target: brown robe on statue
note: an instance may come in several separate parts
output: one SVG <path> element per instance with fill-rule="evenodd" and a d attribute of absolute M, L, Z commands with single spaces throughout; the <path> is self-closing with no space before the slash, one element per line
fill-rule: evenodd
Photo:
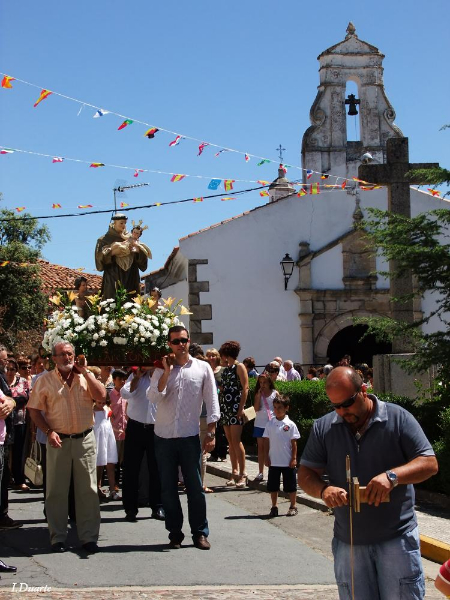
<path fill-rule="evenodd" d="M 111 245 L 115 242 L 124 243 L 127 239 L 117 232 L 111 227 L 106 234 L 98 239 L 95 251 L 96 269 L 104 272 L 103 276 L 101 292 L 102 300 L 113 298 L 114 299 L 116 295 L 116 287 L 118 282 L 131 294 L 140 294 L 140 277 L 139 270 L 143 271 L 147 270 L 148 258 L 152 256 L 150 250 L 145 244 L 139 243 L 137 252 L 128 253 L 128 256 L 123 257 L 119 256 L 112 256 L 111 251 Z"/>

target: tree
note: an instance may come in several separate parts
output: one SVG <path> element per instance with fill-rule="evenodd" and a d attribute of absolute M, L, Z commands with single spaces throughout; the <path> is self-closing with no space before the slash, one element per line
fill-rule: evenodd
<path fill-rule="evenodd" d="M 5 265 L 0 267 L 0 341 L 10 348 L 15 348 L 24 333 L 41 328 L 47 312 L 48 300 L 41 290 L 40 268 L 37 261 L 41 256 L 41 249 L 50 239 L 49 229 L 44 225 L 39 225 L 37 219 L 31 218 L 30 213 L 24 213 L 18 218 L 13 211 L 6 209 L 0 209 L 0 264 Z"/>

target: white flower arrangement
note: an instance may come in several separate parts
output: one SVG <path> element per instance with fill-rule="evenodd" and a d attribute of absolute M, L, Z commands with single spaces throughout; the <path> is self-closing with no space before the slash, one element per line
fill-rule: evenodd
<path fill-rule="evenodd" d="M 105 354 L 112 355 L 123 352 L 125 347 L 127 352 L 145 358 L 166 352 L 167 333 L 170 326 L 183 325 L 178 316 L 192 313 L 181 304 L 181 300 L 174 304 L 175 298 L 162 299 L 164 305 L 160 306 L 151 298 L 144 299 L 140 296 L 130 299 L 125 289 L 118 288 L 116 298 L 101 301 L 99 295 L 87 297 L 91 315 L 85 320 L 79 315 L 78 310 L 72 303 L 75 296 L 71 291 L 67 296 L 59 293 L 49 299 L 58 307 L 47 320 L 47 329 L 44 336 L 43 346 L 49 352 L 53 345 L 63 340 L 69 341 L 74 344 L 77 353 L 85 354 L 90 359 L 101 359 Z"/>

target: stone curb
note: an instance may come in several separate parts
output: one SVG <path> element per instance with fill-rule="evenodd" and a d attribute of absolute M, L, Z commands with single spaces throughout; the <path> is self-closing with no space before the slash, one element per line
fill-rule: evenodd
<path fill-rule="evenodd" d="M 450 559 L 450 545 L 425 535 L 420 535 L 421 550 L 421 554 L 423 557 L 435 562 L 442 564 L 443 563 Z"/>

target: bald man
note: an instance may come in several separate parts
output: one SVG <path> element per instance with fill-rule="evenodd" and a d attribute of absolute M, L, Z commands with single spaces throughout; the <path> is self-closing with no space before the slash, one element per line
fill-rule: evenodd
<path fill-rule="evenodd" d="M 350 526 L 346 472 L 346 456 L 350 455 L 352 475 L 358 477 L 361 486 L 367 486 L 368 503 L 361 504 L 361 512 L 352 514 L 353 527 L 354 598 L 361 600 L 423 599 L 425 591 L 416 516 L 414 510 L 414 483 L 420 483 L 435 474 L 438 468 L 432 447 L 418 423 L 410 413 L 395 404 L 382 402 L 375 396 L 366 392 L 367 388 L 358 374 L 351 367 L 336 367 L 326 378 L 326 391 L 333 411 L 315 422 L 300 462 L 299 484 L 309 495 L 323 499 L 327 506 L 334 509 L 335 521 L 332 546 L 336 579 L 341 600 L 349 598 L 352 586 L 350 544 Z M 321 477 L 327 473 L 328 483 Z M 389 496 L 389 503 L 381 502 Z"/>

